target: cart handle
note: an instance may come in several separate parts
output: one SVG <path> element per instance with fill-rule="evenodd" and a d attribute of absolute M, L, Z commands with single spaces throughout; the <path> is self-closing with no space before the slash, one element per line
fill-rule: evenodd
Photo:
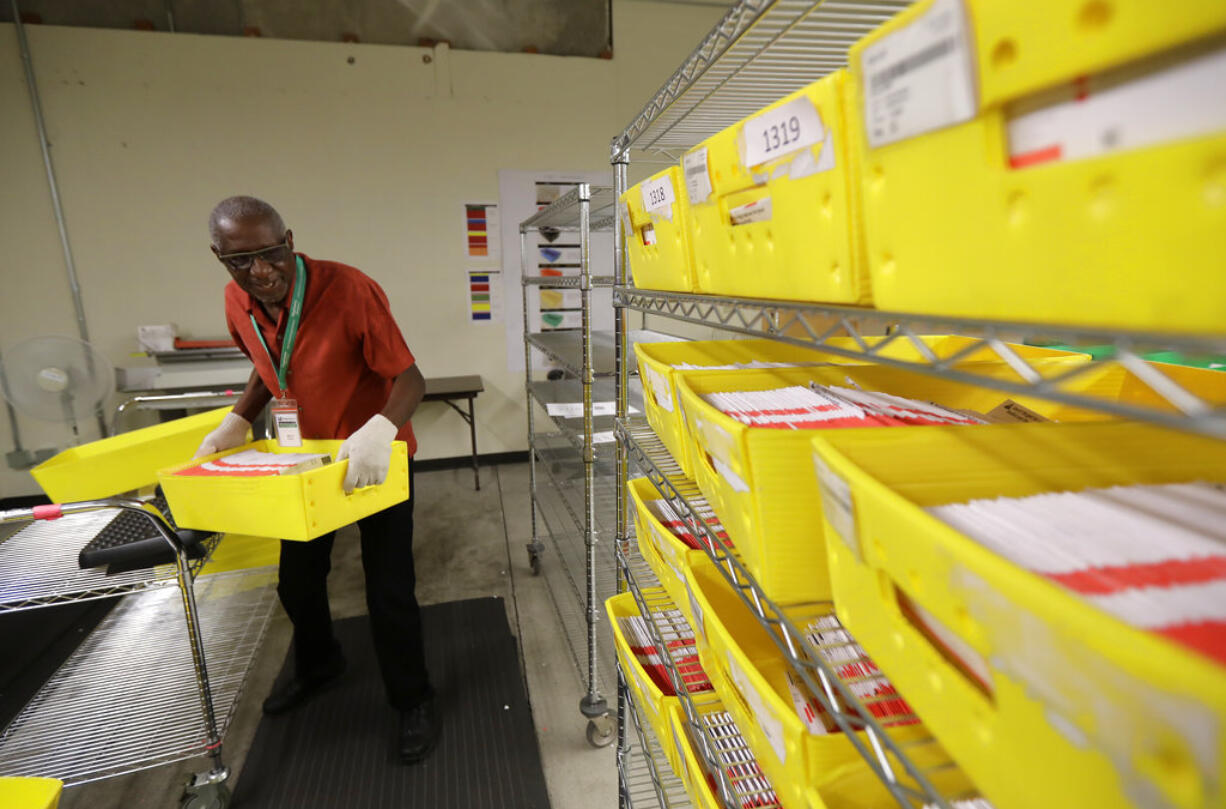
<path fill-rule="evenodd" d="M 5 510 L 0 510 L 0 524 L 14 522 L 43 520 L 48 521 L 58 519 L 65 515 L 108 509 L 121 509 L 143 513 L 154 525 L 159 534 L 166 540 L 177 553 L 182 550 L 182 541 L 160 510 L 151 503 L 131 498 L 114 497 L 105 499 L 57 504 L 45 504 L 28 508 Z"/>

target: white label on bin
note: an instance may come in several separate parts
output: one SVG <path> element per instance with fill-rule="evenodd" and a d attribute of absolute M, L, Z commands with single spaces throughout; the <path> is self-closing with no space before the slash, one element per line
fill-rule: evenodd
<path fill-rule="evenodd" d="M 672 216 L 672 209 L 675 199 L 673 185 L 669 174 L 646 182 L 641 186 L 641 191 L 644 208 L 648 212 L 661 211 L 662 215 L 671 220 Z"/>
<path fill-rule="evenodd" d="M 691 203 L 705 203 L 709 198 L 713 189 L 710 181 L 708 165 L 708 152 L 707 147 L 702 147 L 683 156 L 682 162 L 689 199 Z"/>
<path fill-rule="evenodd" d="M 860 547 L 850 488 L 849 484 L 829 467 L 820 457 L 815 454 L 814 461 L 825 518 L 842 540 L 858 559 L 863 559 Z"/>
<path fill-rule="evenodd" d="M 769 221 L 772 217 L 772 198 L 768 196 L 752 202 L 730 208 L 729 215 L 732 225 L 742 225 L 765 221 Z"/>
<path fill-rule="evenodd" d="M 786 745 L 782 723 L 760 695 L 749 679 L 731 651 L 729 649 L 726 654 L 729 665 L 729 673 L 735 685 L 747 703 L 758 725 L 770 744 L 778 760 L 782 763 L 786 763 Z"/>
<path fill-rule="evenodd" d="M 652 395 L 657 405 L 670 413 L 674 411 L 673 397 L 670 384 L 665 376 L 653 367 L 645 366 Z"/>
<path fill-rule="evenodd" d="M 757 166 L 801 149 L 821 142 L 824 136 L 824 128 L 818 111 L 810 98 L 806 96 L 800 96 L 776 108 L 766 111 L 746 121 L 742 133 L 742 164 L 746 167 Z"/>
<path fill-rule="evenodd" d="M 965 13 L 960 0 L 934 0 L 927 12 L 911 23 L 865 48 L 861 55 L 861 70 L 864 81 L 865 125 L 870 146 L 875 148 L 974 118 L 977 109 L 972 56 Z"/>
<path fill-rule="evenodd" d="M 1020 169 L 1055 161 L 1086 159 L 1109 153 L 1226 131 L 1226 101 L 1223 96 L 1226 81 L 1226 47 L 1191 55 L 1165 56 L 1090 77 L 1082 77 L 1061 87 L 1028 98 L 1009 108 L 1007 126 L 1010 167 Z"/>
<path fill-rule="evenodd" d="M 694 596 L 688 578 L 683 578 L 693 618 L 696 625 L 695 628 L 705 641 L 706 640 L 705 619 L 702 608 Z"/>

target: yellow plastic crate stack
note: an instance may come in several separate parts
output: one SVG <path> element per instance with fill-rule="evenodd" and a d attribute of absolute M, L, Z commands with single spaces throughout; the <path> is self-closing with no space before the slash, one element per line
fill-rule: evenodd
<path fill-rule="evenodd" d="M 838 71 L 786 97 L 703 142 L 684 156 L 680 167 L 673 167 L 628 190 L 622 197 L 630 267 L 636 285 L 643 288 L 865 305 L 870 299 L 858 211 L 855 154 L 846 131 L 846 73 Z"/>
<path fill-rule="evenodd" d="M 631 272 L 639 288 L 870 306 L 903 312 L 1170 331 L 1215 332 L 1226 319 L 1226 253 L 1220 248 L 1226 227 L 1226 108 L 1219 95 L 1226 78 L 1226 6 L 1217 0 L 1188 0 L 1175 6 L 1141 0 L 1098 0 L 1013 4 L 984 0 L 923 0 L 852 46 L 848 69 L 820 79 L 702 142 L 675 165 L 626 192 L 622 199 Z"/>
<path fill-rule="evenodd" d="M 1029 320 L 1172 331 L 1220 332 L 1226 312 L 1226 104 L 1221 103 L 1226 74 L 1226 5 L 1218 0 L 1188 0 L 1174 4 L 1137 0 L 1099 0 L 1010 3 L 993 0 L 922 0 L 853 46 L 849 53 L 853 138 L 863 149 L 861 181 L 867 256 L 875 302 L 881 309 L 1000 319 Z"/>
<path fill-rule="evenodd" d="M 985 0 L 921 0 L 851 48 L 848 67 L 792 94 L 690 149 L 681 162 L 623 195 L 630 267 L 639 288 L 756 298 L 868 305 L 901 312 L 1175 332 L 1221 332 L 1226 312 L 1226 2 L 1193 0 L 1173 6 L 1137 0 L 1007 3 Z M 986 413 L 1008 398 L 1054 422 L 1105 422 L 1102 412 L 910 374 L 764 340 L 636 346 L 648 421 L 686 476 L 694 479 L 758 585 L 798 623 L 832 609 L 958 763 L 937 787 L 952 797 L 984 792 L 997 809 L 1080 806 L 1203 809 L 1226 807 L 1226 673 L 1155 635 L 1132 629 L 987 551 L 921 510 L 932 503 L 1120 483 L 1224 479 L 1226 446 L 1121 423 L 782 431 L 750 428 L 718 412 L 702 395 L 816 382 L 883 392 Z M 673 536 L 646 507 L 653 487 L 632 482 L 639 549 L 694 626 L 706 671 L 787 807 L 868 807 L 894 805 L 841 734 L 813 734 L 797 716 L 782 655 L 706 556 Z M 1060 390 L 1128 405 L 1174 410 L 1123 366 L 1105 364 L 1061 383 Z M 702 806 L 718 806 L 685 747 L 685 715 L 673 709 L 670 759 Z M 1226 374 L 1163 364 L 1162 373 L 1207 402 L 1226 405 Z M 1087 359 L 1014 346 L 1046 377 Z M 975 373 L 1019 379 L 986 348 Z M 924 337 L 936 357 L 953 356 L 968 338 Z M 918 361 L 920 352 L 900 339 L 883 356 Z M 754 364 L 807 366 L 723 371 L 703 367 Z"/>
<path fill-rule="evenodd" d="M 973 430 L 925 429 L 887 436 L 881 431 L 830 432 L 813 441 L 825 505 L 824 526 L 838 615 L 998 809 L 1153 806 L 1199 809 L 1226 806 L 1226 744 L 1216 730 L 1226 719 L 1226 669 L 1157 634 L 1128 625 L 1054 583 L 1009 562 L 923 510 L 927 507 L 977 498 L 1012 497 L 1106 486 L 1196 481 L 1226 482 L 1226 444 L 1130 423 L 991 426 Z"/>

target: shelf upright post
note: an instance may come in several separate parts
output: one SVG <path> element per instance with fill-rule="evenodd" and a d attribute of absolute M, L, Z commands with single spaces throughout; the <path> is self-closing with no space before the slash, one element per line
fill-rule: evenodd
<path fill-rule="evenodd" d="M 580 704 L 581 713 L 590 719 L 607 716 L 607 703 L 599 692 L 597 677 L 597 625 L 599 618 L 596 588 L 595 516 L 593 418 L 592 388 L 595 376 L 593 357 L 591 312 L 590 227 L 591 185 L 581 182 L 578 187 L 580 242 L 580 281 L 582 324 L 582 356 L 581 381 L 583 400 L 583 414 L 584 514 L 584 531 L 586 574 L 586 606 L 588 653 L 588 689 Z"/>
<path fill-rule="evenodd" d="M 619 423 L 628 416 L 628 376 L 626 352 L 628 348 L 628 334 L 625 309 L 614 306 L 615 392 L 616 417 Z M 628 452 L 624 442 L 617 440 L 614 482 L 615 486 L 616 522 L 615 542 L 618 550 L 624 553 L 627 549 L 628 533 L 628 519 L 625 486 L 627 475 Z M 624 770 L 624 760 L 627 750 L 627 736 L 626 683 L 619 663 L 617 667 L 617 749 L 619 781 Z M 614 283 L 618 288 L 625 285 L 624 221 L 615 211 L 613 238 L 614 260 Z M 611 162 L 613 166 L 615 206 L 626 189 L 629 152 L 617 148 L 615 140 Z M 619 809 L 628 809 L 627 792 L 622 783 L 619 789 Z M 618 565 L 617 592 L 624 592 L 626 584 L 625 576 Z"/>
<path fill-rule="evenodd" d="M 537 494 L 536 471 L 536 456 L 534 422 L 534 404 L 530 388 L 532 379 L 532 348 L 529 342 L 528 289 L 528 242 L 526 229 L 521 225 L 520 231 L 521 283 L 522 313 L 525 369 L 525 396 L 527 416 L 527 430 L 529 461 L 529 476 L 531 540 L 527 546 L 530 564 L 534 574 L 538 573 L 540 568 L 540 555 L 544 547 L 538 536 L 536 502 Z"/>

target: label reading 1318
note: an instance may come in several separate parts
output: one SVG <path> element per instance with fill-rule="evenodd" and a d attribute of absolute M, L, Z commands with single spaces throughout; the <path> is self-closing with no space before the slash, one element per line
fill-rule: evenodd
<path fill-rule="evenodd" d="M 668 207 L 673 204 L 675 197 L 672 183 L 670 177 L 665 176 L 644 183 L 642 187 L 642 194 L 644 209 L 649 212 Z"/>
<path fill-rule="evenodd" d="M 781 106 L 758 115 L 745 123 L 743 133 L 743 164 L 747 167 L 756 166 L 799 149 L 821 142 L 824 136 L 824 129 L 817 109 L 808 97 L 799 97 Z"/>

